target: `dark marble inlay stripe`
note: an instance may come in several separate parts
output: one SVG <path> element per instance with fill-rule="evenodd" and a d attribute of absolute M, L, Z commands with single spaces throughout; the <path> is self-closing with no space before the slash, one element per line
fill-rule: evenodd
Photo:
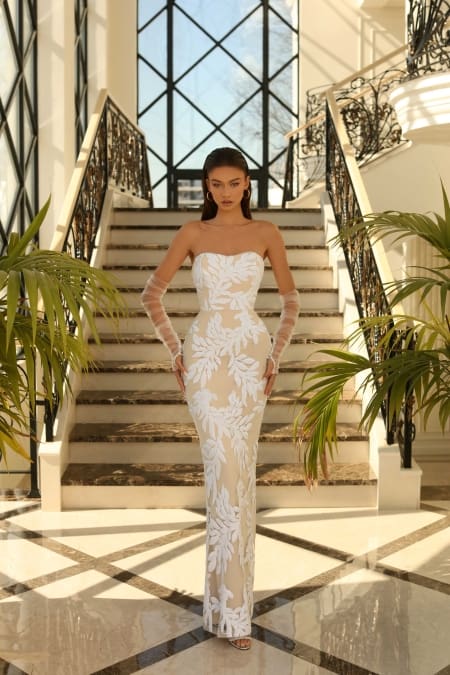
<path fill-rule="evenodd" d="M 0 675 L 27 675 L 26 671 L 21 670 L 21 669 L 4 659 L 0 657 Z"/>
<path fill-rule="evenodd" d="M 338 674 L 353 675 L 375 675 L 373 672 L 350 662 L 320 650 L 310 645 L 289 638 L 267 628 L 253 625 L 252 636 L 264 643 L 308 662 L 316 666 L 320 666 Z"/>
<path fill-rule="evenodd" d="M 25 513 L 36 510 L 40 507 L 40 500 L 34 501 L 31 504 L 21 507 L 12 508 L 4 512 L 0 513 L 0 521 L 5 521 L 12 517 Z"/>
<path fill-rule="evenodd" d="M 450 595 L 450 583 L 443 582 L 414 572 L 403 570 L 389 566 L 379 564 L 374 567 L 374 571 L 381 572 L 388 576 L 404 581 L 448 595 Z"/>
<path fill-rule="evenodd" d="M 160 644 L 150 648 L 112 665 L 92 673 L 89 675 L 129 675 L 132 673 L 136 673 L 169 657 L 182 652 L 214 637 L 212 634 L 206 632 L 203 628 L 200 627 Z"/>
<path fill-rule="evenodd" d="M 268 538 L 302 548 L 306 550 L 339 560 L 346 562 L 350 562 L 354 560 L 354 555 L 349 553 L 313 542 L 305 539 L 281 532 L 270 529 L 261 525 L 257 525 L 256 530 L 257 534 L 268 537 Z"/>
<path fill-rule="evenodd" d="M 450 663 L 449 665 L 438 671 L 435 675 L 450 675 Z"/>

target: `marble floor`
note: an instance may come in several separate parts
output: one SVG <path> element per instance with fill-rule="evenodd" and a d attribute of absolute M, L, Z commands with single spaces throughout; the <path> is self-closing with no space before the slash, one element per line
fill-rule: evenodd
<path fill-rule="evenodd" d="M 67 675 L 121 675 L 134 673 L 156 675 L 264 674 L 323 675 L 336 672 L 351 675 L 432 675 L 450 673 L 450 493 L 423 502 L 420 511 L 379 513 L 371 508 L 315 508 L 263 510 L 258 513 L 256 552 L 255 605 L 252 650 L 242 653 L 203 630 L 201 616 L 204 555 L 204 513 L 190 510 L 94 510 L 43 513 L 38 502 L 18 499 L 0 501 L 0 674 Z"/>

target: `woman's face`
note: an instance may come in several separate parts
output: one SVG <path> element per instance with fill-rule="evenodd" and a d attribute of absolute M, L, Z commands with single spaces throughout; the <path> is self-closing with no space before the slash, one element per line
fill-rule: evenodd
<path fill-rule="evenodd" d="M 246 176 L 243 170 L 238 168 L 223 166 L 211 170 L 206 181 L 207 187 L 218 207 L 222 209 L 230 210 L 240 205 L 244 192 L 249 186 L 249 176 Z"/>

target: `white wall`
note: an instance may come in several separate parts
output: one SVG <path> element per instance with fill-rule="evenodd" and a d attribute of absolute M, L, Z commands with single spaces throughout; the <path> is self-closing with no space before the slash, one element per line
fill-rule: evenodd
<path fill-rule="evenodd" d="M 394 7 L 378 9 L 360 9 L 360 0 L 303 0 L 300 4 L 300 96 L 302 114 L 300 123 L 304 122 L 304 111 L 306 99 L 306 93 L 308 89 L 337 82 L 402 45 L 405 40 L 405 20 L 403 7 Z"/>

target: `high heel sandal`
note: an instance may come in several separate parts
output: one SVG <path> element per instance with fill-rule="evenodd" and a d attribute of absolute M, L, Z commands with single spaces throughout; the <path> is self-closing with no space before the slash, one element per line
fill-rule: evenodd
<path fill-rule="evenodd" d="M 251 638 L 247 636 L 243 636 L 245 637 L 229 638 L 228 637 L 228 642 L 235 648 L 239 650 L 245 651 L 250 649 L 251 645 Z M 246 641 L 245 645 L 239 644 L 243 641 Z"/>

